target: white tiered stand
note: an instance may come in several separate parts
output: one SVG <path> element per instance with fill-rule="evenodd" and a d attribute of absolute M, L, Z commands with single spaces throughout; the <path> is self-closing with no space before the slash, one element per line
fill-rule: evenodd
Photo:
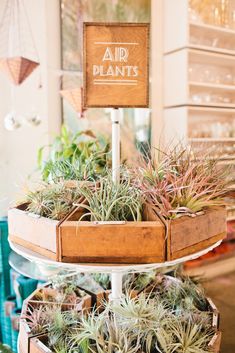
<path fill-rule="evenodd" d="M 124 273 L 132 272 L 146 272 L 155 269 L 165 267 L 170 267 L 199 257 L 214 249 L 216 247 L 220 245 L 221 241 L 218 242 L 207 248 L 199 252 L 171 261 L 161 263 L 143 264 L 124 264 L 120 265 L 114 264 L 90 264 L 57 262 L 40 255 L 19 245 L 10 242 L 11 248 L 17 253 L 30 261 L 35 263 L 39 268 L 45 266 L 50 269 L 51 275 L 60 269 L 64 271 L 79 273 L 79 272 L 102 273 L 111 273 L 111 283 L 112 287 L 111 296 L 111 300 L 118 300 L 122 294 L 122 277 Z M 120 175 L 120 132 L 119 109 L 113 109 L 111 113 L 112 129 L 112 173 L 114 182 L 119 183 Z"/>

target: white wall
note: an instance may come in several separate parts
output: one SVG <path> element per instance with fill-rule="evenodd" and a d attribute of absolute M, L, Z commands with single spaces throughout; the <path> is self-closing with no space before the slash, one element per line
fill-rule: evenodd
<path fill-rule="evenodd" d="M 39 53 L 40 63 L 40 67 L 20 86 L 15 89 L 15 109 L 18 114 L 25 115 L 30 113 L 32 107 L 36 107 L 38 112 L 42 119 L 42 123 L 38 127 L 30 126 L 25 126 L 12 132 L 5 130 L 3 123 L 4 116 L 12 110 L 11 93 L 11 86 L 6 78 L 0 73 L 0 216 L 6 215 L 8 206 L 19 194 L 23 186 L 28 175 L 36 169 L 37 151 L 40 146 L 48 144 L 52 136 L 58 132 L 60 124 L 60 107 L 58 70 L 60 66 L 60 43 L 59 20 L 59 1 L 55 0 L 24 0 L 25 5 L 28 13 L 35 42 Z M 40 72 L 43 87 L 38 90 Z M 0 0 L 0 13 L 4 6 L 4 1 Z"/>

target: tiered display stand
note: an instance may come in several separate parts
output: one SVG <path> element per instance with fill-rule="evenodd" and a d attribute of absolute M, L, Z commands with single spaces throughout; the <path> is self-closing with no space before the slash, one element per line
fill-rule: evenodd
<path fill-rule="evenodd" d="M 16 244 L 10 241 L 10 245 L 13 251 L 34 264 L 34 269 L 38 267 L 38 276 L 42 276 L 47 277 L 59 274 L 61 269 L 64 274 L 67 270 L 68 276 L 79 273 L 111 273 L 111 289 L 110 300 L 117 301 L 122 297 L 122 278 L 125 273 L 136 272 L 146 272 L 155 269 L 174 266 L 183 262 L 197 258 L 207 253 L 219 245 L 221 244 L 222 239 L 214 244 L 200 251 L 193 254 L 178 258 L 175 260 L 165 262 L 142 264 L 124 264 L 120 265 L 114 264 L 91 264 L 75 263 L 57 262 L 30 250 L 22 246 Z M 116 108 L 112 113 L 112 150 L 113 172 L 113 181 L 119 183 L 120 155 L 120 131 L 118 110 Z M 25 273 L 23 268 L 20 270 L 18 265 L 18 271 Z M 18 353 L 21 353 L 19 345 L 18 346 Z"/>
<path fill-rule="evenodd" d="M 103 273 L 105 272 L 111 274 L 111 282 L 112 286 L 111 297 L 114 300 L 118 300 L 122 294 L 122 277 L 124 273 L 131 272 L 145 272 L 154 269 L 176 265 L 199 257 L 205 254 L 221 244 L 222 240 L 220 240 L 212 245 L 192 254 L 178 258 L 174 260 L 170 261 L 156 263 L 140 264 L 120 264 L 122 265 L 114 264 L 91 264 L 58 262 L 50 259 L 13 242 L 9 241 L 12 249 L 18 254 L 36 264 L 39 268 L 42 264 L 48 267 L 53 275 L 53 271 L 58 272 L 58 267 L 62 270 L 66 270 L 70 273 L 72 271 L 77 273 L 82 272 L 88 272 L 92 273 L 97 272 Z M 120 175 L 120 128 L 119 113 L 118 109 L 113 109 L 111 113 L 112 127 L 112 175 L 114 183 L 119 183 Z"/>
<path fill-rule="evenodd" d="M 173 260 L 168 261 L 169 257 L 165 256 L 166 251 L 159 262 L 151 260 L 145 262 L 143 259 L 151 259 L 149 252 L 152 250 L 149 246 L 144 248 L 145 256 L 142 257 L 142 262 L 137 260 L 133 265 L 130 261 L 116 263 L 109 263 L 102 261 L 95 263 L 79 263 L 66 261 L 62 256 L 62 262 L 56 261 L 60 258 L 53 259 L 32 250 L 32 248 L 17 244 L 17 242 L 10 239 L 10 247 L 18 254 L 32 262 L 40 268 L 44 266 L 49 270 L 51 275 L 58 274 L 58 268 L 64 272 L 68 270 L 68 275 L 88 272 L 93 273 L 97 272 L 102 273 L 111 273 L 111 289 L 110 300 L 117 301 L 122 297 L 122 278 L 124 273 L 132 272 L 145 272 L 159 268 L 173 266 L 201 256 L 212 250 L 220 244 L 225 233 L 225 229 L 223 221 L 223 209 L 221 215 L 218 216 L 213 214 L 204 216 L 209 218 L 208 222 L 201 221 L 200 226 L 196 225 L 193 228 L 188 226 L 182 227 L 180 223 L 175 233 L 182 238 L 189 238 L 191 230 L 197 238 L 201 236 L 200 229 L 205 234 L 210 230 L 208 237 L 213 238 L 212 242 L 207 242 L 206 238 L 197 240 L 200 242 L 200 247 L 192 247 L 190 252 L 182 252 L 174 257 L 169 258 Z M 112 127 L 112 170 L 113 182 L 119 183 L 120 175 L 120 134 L 119 111 L 116 107 L 111 113 Z M 19 229 L 24 230 L 24 223 L 20 217 L 15 221 L 16 214 L 12 214 L 8 221 L 17 223 Z M 148 244 L 150 232 L 146 232 L 146 225 L 142 226 L 143 238 Z M 91 242 L 95 241 L 93 237 L 98 229 L 93 227 L 87 233 Z M 116 230 L 114 225 L 117 222 L 99 222 L 99 225 L 112 227 L 114 234 Z M 154 246 L 158 246 L 160 237 L 156 237 L 160 234 L 156 232 L 151 235 L 155 238 Z M 160 236 L 164 244 L 168 235 L 162 232 Z M 27 228 L 29 235 L 34 234 L 35 227 Z M 14 235 L 19 236 L 19 234 L 14 234 L 15 228 L 11 226 L 10 235 Z M 132 243 L 129 239 L 129 249 L 133 248 L 138 244 Z M 138 234 L 138 227 L 133 229 L 131 234 Z M 112 242 L 112 234 L 107 237 L 110 246 Z M 109 254 L 109 247 L 106 243 L 106 247 L 107 257 Z M 118 236 L 127 232 L 123 228 L 121 233 L 117 233 Z M 135 45 L 141 43 L 124 43 L 122 44 Z M 86 243 L 82 248 L 89 248 L 89 244 Z M 218 218 L 219 226 L 214 222 Z M 125 246 L 121 244 L 121 249 L 125 250 Z M 71 259 L 71 253 L 66 257 Z M 186 248 L 188 244 L 181 244 Z M 92 254 L 87 254 L 88 259 Z M 84 238 L 87 243 L 87 237 Z M 118 251 L 119 244 L 116 249 Z M 80 250 L 78 246 L 76 250 Z M 129 233 L 124 236 L 129 236 Z M 55 233 L 50 236 L 55 236 Z M 41 231 L 43 234 L 43 227 Z M 71 251 L 74 250 L 70 247 Z"/>

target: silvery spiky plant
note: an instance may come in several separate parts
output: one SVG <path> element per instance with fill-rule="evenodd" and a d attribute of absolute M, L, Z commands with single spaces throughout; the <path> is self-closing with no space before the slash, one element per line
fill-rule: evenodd
<path fill-rule="evenodd" d="M 74 187 L 70 187 L 63 183 L 59 183 L 57 184 L 46 184 L 40 189 L 36 191 L 29 192 L 27 196 L 27 200 L 28 204 L 27 210 L 32 213 L 49 218 L 56 220 L 59 220 L 63 218 L 71 211 L 73 207 L 73 203 L 79 201 L 81 196 L 78 189 Z"/>
<path fill-rule="evenodd" d="M 212 326 L 211 315 L 203 305 L 205 297 L 202 291 L 187 278 L 178 278 L 161 275 L 156 275 L 154 279 L 158 285 L 149 292 L 144 292 L 133 298 L 125 294 L 118 302 L 103 303 L 103 311 L 93 309 L 89 314 L 83 314 L 73 311 L 62 312 L 60 307 L 47 307 L 44 314 L 49 319 L 46 328 L 48 335 L 48 344 L 51 350 L 57 353 L 137 353 L 141 352 L 146 353 L 210 353 L 208 345 L 215 331 Z M 187 305 L 180 303 L 186 299 L 188 301 Z M 202 299 L 198 302 L 200 295 Z M 40 320 L 39 315 L 35 315 Z"/>
<path fill-rule="evenodd" d="M 121 181 L 117 184 L 112 181 L 112 176 L 109 172 L 106 177 L 100 179 L 99 183 L 92 188 L 85 184 L 80 189 L 80 194 L 84 197 L 85 201 L 76 205 L 86 210 L 86 213 L 82 216 L 81 220 L 88 216 L 91 221 L 140 221 L 142 218 L 142 199 L 139 190 L 132 184 L 131 175 L 127 172 L 122 174 Z"/>

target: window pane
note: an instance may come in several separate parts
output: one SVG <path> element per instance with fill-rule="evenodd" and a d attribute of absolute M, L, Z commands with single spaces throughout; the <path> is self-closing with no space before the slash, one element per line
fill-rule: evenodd
<path fill-rule="evenodd" d="M 150 0 L 61 0 L 62 33 L 62 55 L 63 69 L 68 70 L 77 70 L 82 71 L 82 36 L 83 22 L 87 21 L 110 22 L 150 22 Z"/>
<path fill-rule="evenodd" d="M 150 22 L 150 14 L 151 0 L 61 0 L 61 15 L 62 37 L 62 62 L 63 70 L 65 70 L 62 81 L 62 85 L 63 89 L 70 89 L 77 88 L 82 86 L 82 51 L 83 45 L 82 41 L 83 23 L 87 21 L 94 22 Z M 150 113 L 148 109 L 120 109 L 120 113 L 122 117 L 121 131 L 122 147 L 122 156 L 130 160 L 136 152 L 136 143 L 144 147 L 149 143 L 150 135 Z M 85 113 L 85 119 L 80 119 L 76 113 L 65 99 L 63 99 L 63 116 L 64 120 L 72 130 L 90 129 L 107 135 L 111 135 L 110 109 L 89 109 Z"/>

